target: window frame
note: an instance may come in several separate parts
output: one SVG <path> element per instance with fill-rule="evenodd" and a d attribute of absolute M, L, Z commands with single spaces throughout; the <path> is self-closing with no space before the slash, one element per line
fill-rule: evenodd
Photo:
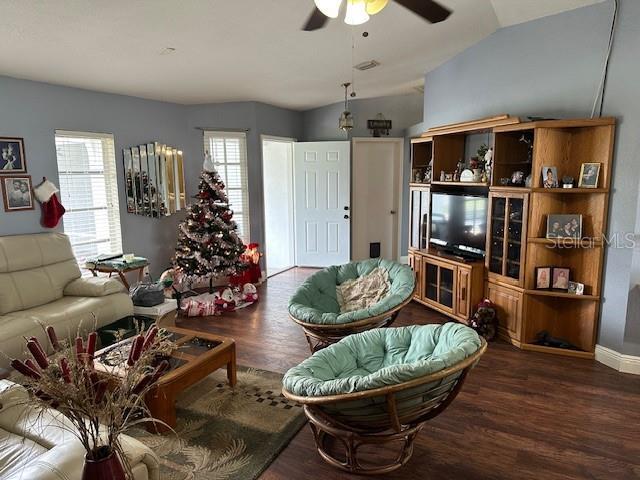
<path fill-rule="evenodd" d="M 249 244 L 251 240 L 250 215 L 250 198 L 248 182 L 248 167 L 247 136 L 246 132 L 239 131 L 203 130 L 203 156 L 208 150 L 211 155 L 216 170 L 225 184 L 225 194 L 229 197 L 229 191 L 240 191 L 243 204 L 241 209 L 236 209 L 232 203 L 228 206 L 233 211 L 234 219 L 241 229 L 239 235 L 245 244 Z M 238 163 L 227 161 L 227 147 L 226 140 L 240 140 L 240 158 Z M 228 165 L 240 165 L 240 187 L 229 187 L 228 182 Z M 224 140 L 225 149 L 224 161 L 220 161 L 216 158 L 214 150 L 211 144 L 211 139 L 220 139 Z M 242 215 L 242 223 L 238 222 L 235 214 Z"/>
<path fill-rule="evenodd" d="M 104 211 L 108 232 L 108 238 L 100 238 L 96 235 L 92 241 L 73 242 L 73 233 L 70 233 L 68 223 L 63 221 L 63 232 L 69 236 L 74 255 L 82 268 L 88 257 L 78 255 L 76 248 L 88 245 L 97 245 L 110 244 L 109 249 L 111 254 L 123 254 L 123 242 L 119 200 L 119 189 L 114 134 L 63 130 L 56 129 L 54 136 L 56 151 L 56 166 L 59 178 L 61 201 L 65 207 L 67 213 L 80 212 L 93 212 Z M 105 195 L 105 206 L 81 208 L 73 208 L 72 204 L 65 199 L 62 177 L 68 177 L 79 176 L 88 174 L 99 176 L 104 183 Z M 83 170 L 61 170 L 58 150 L 69 139 L 100 141 L 102 150 L 102 169 L 87 168 Z"/>

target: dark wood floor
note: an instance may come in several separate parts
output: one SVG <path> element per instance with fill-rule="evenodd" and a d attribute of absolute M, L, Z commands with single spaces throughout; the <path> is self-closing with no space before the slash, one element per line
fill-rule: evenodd
<path fill-rule="evenodd" d="M 611 480 L 640 478 L 640 377 L 617 372 L 594 361 L 567 358 L 519 350 L 503 342 L 493 342 L 479 364 L 471 374 L 461 393 L 446 412 L 429 423 L 419 436 L 413 458 L 402 470 L 383 478 L 404 479 L 602 479 Z M 313 270 L 294 269 L 272 278 L 259 289 L 262 295 L 259 304 L 229 315 L 211 318 L 183 320 L 179 325 L 231 336 L 237 340 L 239 364 L 283 373 L 309 355 L 303 333 L 287 316 L 287 302 L 293 291 Z M 289 480 L 358 478 L 330 468 L 317 456 L 310 429 L 305 426 L 262 476 L 263 480 Z M 446 321 L 446 318 L 413 302 L 401 312 L 396 325 L 422 324 Z"/>

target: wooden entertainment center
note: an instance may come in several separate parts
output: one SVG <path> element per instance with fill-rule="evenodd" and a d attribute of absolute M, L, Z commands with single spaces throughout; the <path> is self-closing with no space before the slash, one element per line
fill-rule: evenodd
<path fill-rule="evenodd" d="M 606 234 L 615 128 L 615 118 L 523 121 L 516 117 L 501 115 L 494 117 L 433 128 L 412 141 L 411 157 L 409 261 L 417 276 L 417 287 L 414 300 L 466 324 L 479 302 L 486 297 L 495 304 L 499 323 L 498 336 L 523 349 L 593 359 L 600 311 L 605 239 Z M 431 244 L 431 198 L 435 192 L 469 194 L 488 197 L 485 261 L 469 261 L 443 252 Z M 493 165 L 487 182 L 440 180 L 440 172 L 453 173 L 459 161 L 468 159 L 479 142 L 493 148 Z M 578 295 L 555 289 L 536 289 L 536 270 L 540 267 L 569 268 L 571 281 L 584 283 L 584 294 Z M 581 239 L 547 239 L 547 216 L 562 215 L 582 215 Z M 542 167 L 556 167 L 558 181 L 569 176 L 575 180 L 573 188 L 544 188 Z M 599 178 L 594 188 L 577 187 L 583 163 L 600 163 Z M 566 341 L 578 349 L 561 348 L 539 344 L 541 332 Z M 530 187 L 506 182 L 516 170 L 531 176 Z M 431 165 L 431 180 L 414 183 L 413 169 L 424 169 Z"/>

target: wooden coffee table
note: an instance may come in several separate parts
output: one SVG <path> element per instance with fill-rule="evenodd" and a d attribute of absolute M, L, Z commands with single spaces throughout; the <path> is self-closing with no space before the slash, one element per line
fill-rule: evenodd
<path fill-rule="evenodd" d="M 171 369 L 159 379 L 154 388 L 147 394 L 146 403 L 153 417 L 174 428 L 176 424 L 176 412 L 175 405 L 178 395 L 183 391 L 206 377 L 218 369 L 226 366 L 228 380 L 231 387 L 235 386 L 237 380 L 236 371 L 236 352 L 234 340 L 226 337 L 175 327 L 165 327 L 165 330 L 171 333 L 174 341 L 180 347 L 170 356 Z M 112 367 L 103 367 L 99 360 L 100 355 L 104 352 L 115 348 L 111 346 L 96 353 L 96 369 L 112 373 Z M 149 431 L 164 433 L 170 430 L 163 425 L 158 423 L 149 425 Z"/>

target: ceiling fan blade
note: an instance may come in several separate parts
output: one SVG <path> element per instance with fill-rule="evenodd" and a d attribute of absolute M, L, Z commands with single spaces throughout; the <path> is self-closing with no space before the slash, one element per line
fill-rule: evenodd
<path fill-rule="evenodd" d="M 312 31 L 317 30 L 323 28 L 328 20 L 328 17 L 323 14 L 318 8 L 315 8 L 313 12 L 312 12 L 302 30 L 307 31 Z"/>
<path fill-rule="evenodd" d="M 452 12 L 435 1 L 431 0 L 394 0 L 399 4 L 410 10 L 419 16 L 420 16 L 431 23 L 438 23 L 447 19 Z"/>

